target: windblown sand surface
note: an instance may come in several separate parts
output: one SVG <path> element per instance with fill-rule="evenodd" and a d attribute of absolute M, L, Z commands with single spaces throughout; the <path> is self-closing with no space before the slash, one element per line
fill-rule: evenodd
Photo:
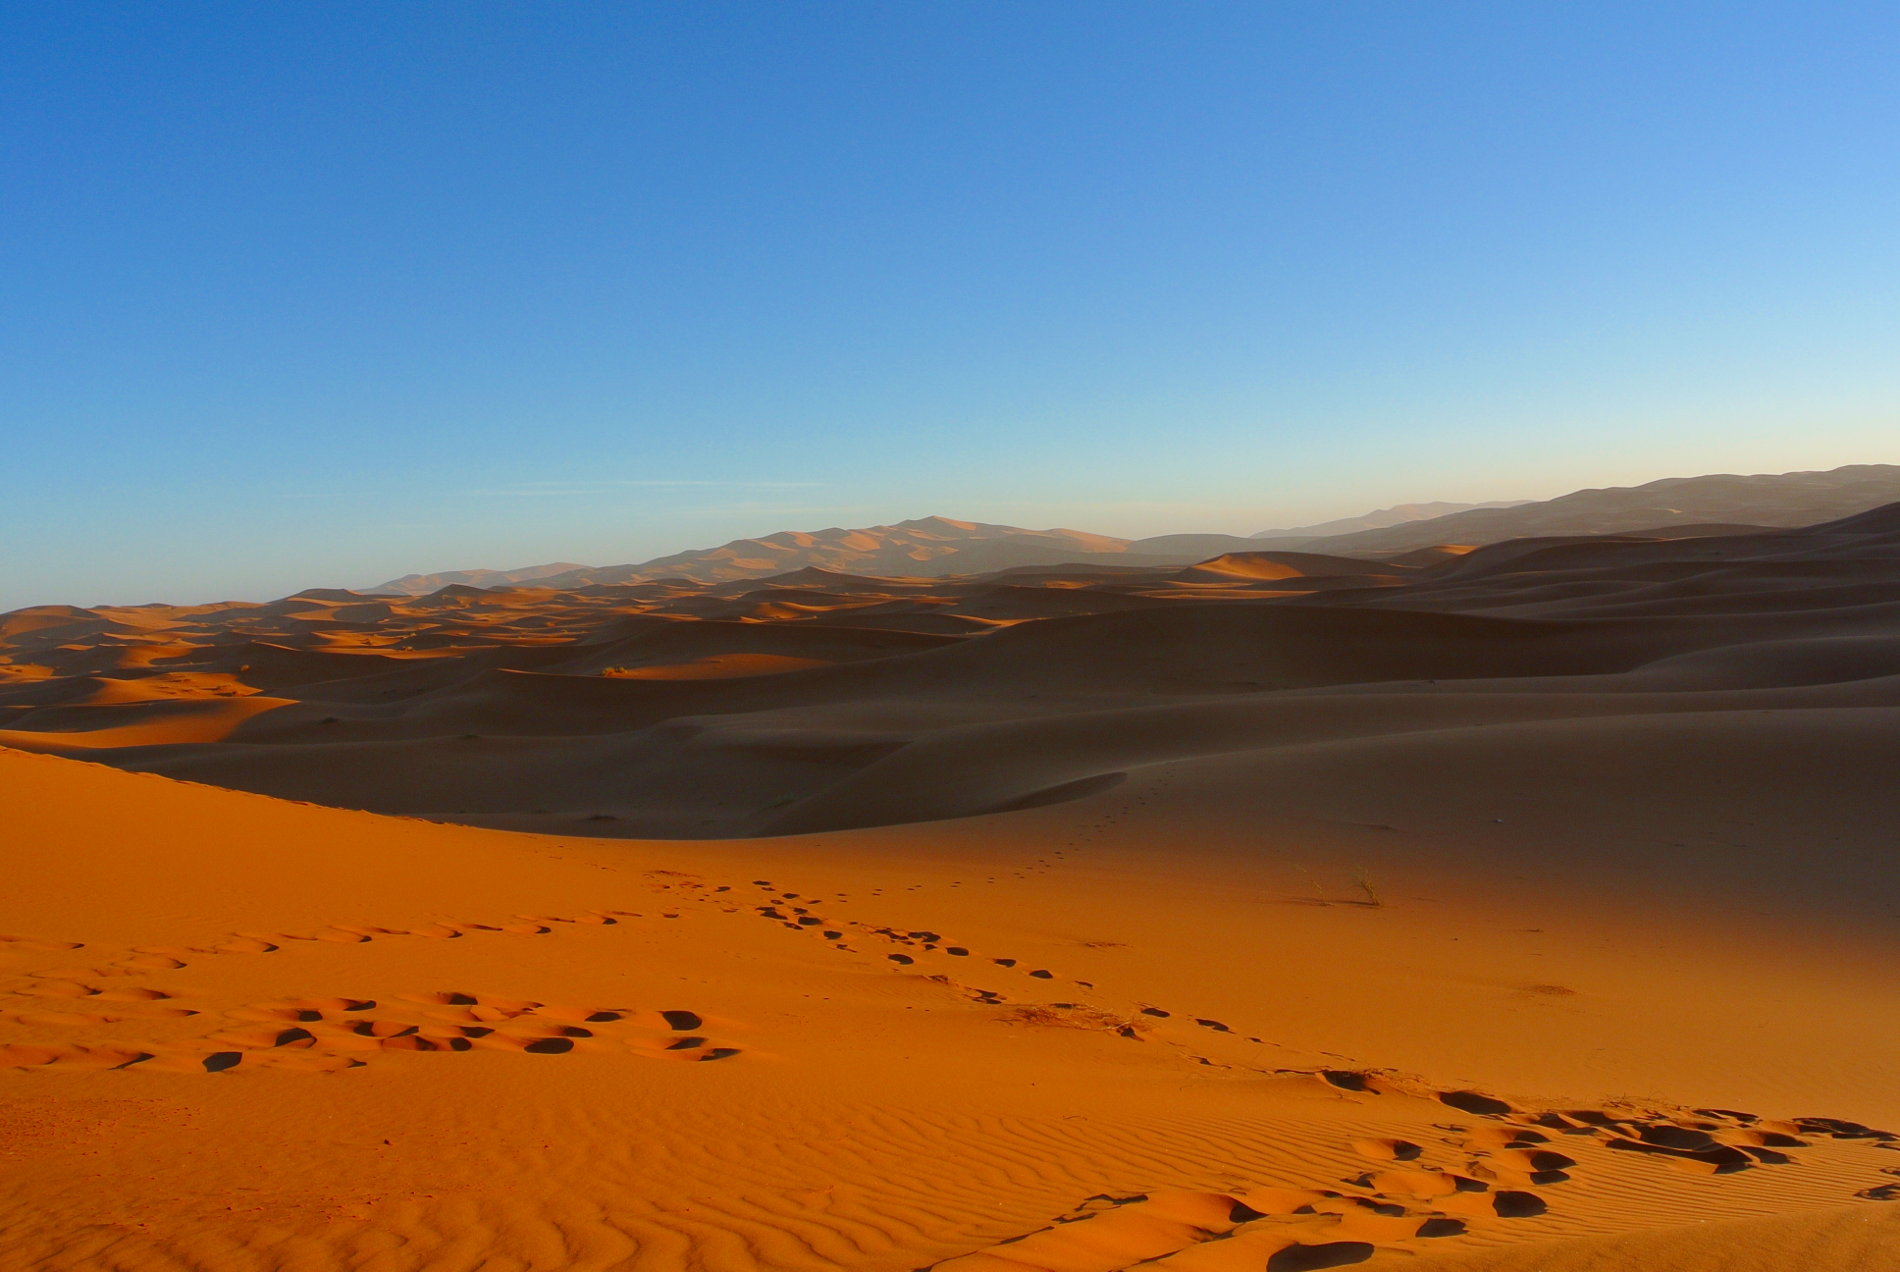
<path fill-rule="evenodd" d="M 1900 508 L 1806 530 L 1727 538 L 1523 541 L 1380 563 L 1258 552 L 1173 570 L 1033 570 L 975 579 L 878 580 L 812 572 L 763 583 L 445 592 L 415 599 L 318 592 L 263 606 L 23 611 L 0 617 L 0 822 L 8 851 L 0 940 L 0 1267 L 37 1269 L 814 1268 L 1109 1272 L 1147 1261 L 1172 1269 L 1871 1269 L 1899 1263 L 1900 1097 L 1900 874 L 1894 864 L 1900 713 Z"/>

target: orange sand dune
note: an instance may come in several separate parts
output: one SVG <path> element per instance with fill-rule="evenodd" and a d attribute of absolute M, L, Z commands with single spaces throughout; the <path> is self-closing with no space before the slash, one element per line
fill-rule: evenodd
<path fill-rule="evenodd" d="M 0 1206 L 0 1267 L 41 1269 L 478 1268 L 960 1269 L 969 1272 L 1363 1268 L 1495 1272 L 1900 1266 L 1900 1023 L 1900 872 L 1893 867 L 1894 736 L 1900 728 L 1900 507 L 1816 527 L 1725 536 L 1568 538 L 1414 555 L 1401 567 L 1247 552 L 1187 570 L 1036 567 L 988 576 L 882 580 L 813 569 L 773 581 L 444 590 L 411 599 L 312 591 L 269 605 L 31 610 L 0 621 L 0 819 L 10 851 L 0 913 L 0 1124 L 15 1183 Z"/>
<path fill-rule="evenodd" d="M 1750 930 L 1722 906 L 1705 915 L 1511 889 L 1509 868 L 1375 868 L 1375 906 L 1322 830 L 1154 852 L 1153 835 L 1173 822 L 1165 773 L 1062 805 L 968 822 L 792 840 L 669 844 L 522 836 L 311 808 L 44 757 L 0 752 L 0 813 L 17 842 L 60 849 L 16 854 L 6 897 L 0 1087 L 14 1151 L 33 1163 L 0 1210 L 0 1263 L 20 1267 L 491 1266 L 1118 1268 L 1156 1257 L 1182 1267 L 1294 1267 L 1343 1256 L 1375 1268 L 1416 1251 L 1496 1261 L 1527 1245 L 1558 1258 L 1573 1243 L 1697 1221 L 1795 1215 L 1772 1233 L 1817 1268 L 1844 1268 L 1892 1235 L 1833 1208 L 1882 1190 L 1894 1140 L 1836 1117 L 1897 1112 L 1890 1073 L 1852 1073 L 1893 1048 L 1895 985 L 1864 980 L 1848 995 L 1822 933 L 1788 928 L 1789 949 L 1743 948 L 1719 971 L 1697 954 Z M 1754 1250 L 1757 1220 L 1719 1231 Z"/>
<path fill-rule="evenodd" d="M 56 753 L 71 749 L 110 749 L 217 742 L 233 734 L 243 721 L 291 702 L 258 694 L 224 699 L 164 699 L 133 703 L 111 703 L 69 708 L 50 707 L 31 713 L 21 722 L 29 727 L 26 731 L 0 730 L 0 745 L 24 745 Z"/>

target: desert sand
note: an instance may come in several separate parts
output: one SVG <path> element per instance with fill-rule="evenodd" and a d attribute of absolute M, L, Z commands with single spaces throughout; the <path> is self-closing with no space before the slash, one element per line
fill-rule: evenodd
<path fill-rule="evenodd" d="M 0 616 L 0 805 L 9 879 L 0 899 L 0 1140 L 12 1185 L 0 1205 L 0 1267 L 63 1269 L 954 1269 L 965 1272 L 1362 1268 L 1512 1272 L 1880 1268 L 1899 1260 L 1900 874 L 1893 861 L 1900 722 L 1900 505 L 1810 528 L 1737 535 L 1573 537 L 1439 548 L 1381 562 L 1283 551 L 1227 553 L 1188 567 L 1051 566 L 951 578 L 883 578 L 810 570 L 761 581 L 443 590 L 418 598 L 315 591 L 265 605 L 42 608 Z"/>

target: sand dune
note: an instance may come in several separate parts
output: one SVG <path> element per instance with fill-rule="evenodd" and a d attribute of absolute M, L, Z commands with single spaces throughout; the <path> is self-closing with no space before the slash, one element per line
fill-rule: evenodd
<path fill-rule="evenodd" d="M 1871 1238 L 1833 1208 L 1883 1188 L 1891 1141 L 1813 1103 L 1822 1086 L 1859 1112 L 1892 1106 L 1890 1072 L 1852 1060 L 1892 1053 L 1891 985 L 1838 980 L 1849 955 L 1787 933 L 1802 957 L 1750 947 L 1713 974 L 1702 952 L 1746 932 L 1730 914 L 1571 902 L 1425 862 L 1379 879 L 1374 907 L 1313 838 L 1279 828 L 1171 854 L 1158 874 L 1151 836 L 1174 825 L 1169 776 L 1014 815 L 813 839 L 669 844 L 510 835 L 294 805 L 39 756 L 0 752 L 0 813 L 15 834 L 62 850 L 20 855 L 6 901 L 8 1119 L 34 1170 L 0 1210 L 0 1260 L 29 1267 L 478 1266 L 986 1267 L 1311 1266 L 1328 1257 L 1381 1266 L 1414 1250 L 1500 1259 L 1522 1244 L 1590 1266 L 1570 1241 L 1733 1217 L 1736 1247 L 1754 1250 L 1761 1214 L 1798 1216 L 1774 1238 L 1820 1267 L 1854 1267 Z"/>
<path fill-rule="evenodd" d="M 802 569 L 778 579 L 444 589 L 411 599 L 317 590 L 266 605 L 40 608 L 0 617 L 0 818 L 11 851 L 0 913 L 0 1121 L 19 1182 L 0 1205 L 0 1266 L 42 1269 L 462 1268 L 1239 1269 L 1867 1269 L 1900 1260 L 1900 1138 L 1900 876 L 1892 866 L 1894 739 L 1900 715 L 1900 506 L 1809 528 L 1719 536 L 1563 536 L 1377 562 L 1258 550 L 1167 566 L 1049 565 L 955 578 Z"/>

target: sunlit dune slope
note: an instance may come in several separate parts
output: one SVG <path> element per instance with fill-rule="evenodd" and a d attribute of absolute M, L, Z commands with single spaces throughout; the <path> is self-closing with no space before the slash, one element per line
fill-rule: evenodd
<path fill-rule="evenodd" d="M 1894 1247 L 1888 1211 L 1896 992 L 1893 927 L 1856 928 L 1800 911 L 1760 917 L 1758 896 L 1655 899 L 1641 869 L 1612 855 L 1595 890 L 1533 872 L 1552 827 L 1521 815 L 1464 827 L 1446 804 L 1343 810 L 1264 798 L 1245 821 L 1214 772 L 1166 765 L 1068 802 L 970 820 L 758 841 L 670 843 L 517 835 L 299 805 L 47 756 L 0 751 L 0 824 L 8 828 L 9 882 L 0 910 L 0 1119 L 17 1172 L 0 1209 L 0 1265 L 40 1269 L 330 1267 L 1029 1269 L 1389 1267 L 1643 1269 L 1773 1251 L 1837 1272 Z"/>

